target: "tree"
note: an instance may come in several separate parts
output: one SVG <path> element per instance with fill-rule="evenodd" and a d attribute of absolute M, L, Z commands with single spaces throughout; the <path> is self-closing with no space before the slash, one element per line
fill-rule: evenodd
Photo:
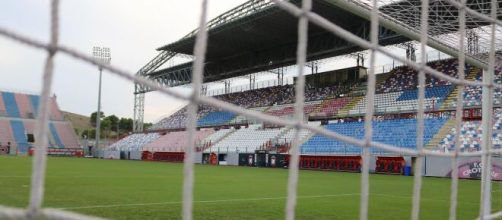
<path fill-rule="evenodd" d="M 91 127 L 92 125 L 95 129 L 96 125 L 96 120 L 97 112 L 98 111 L 94 112 L 90 115 L 90 119 Z M 100 117 L 101 119 L 105 117 L 104 111 L 103 113 L 101 110 L 100 115 Z"/>
<path fill-rule="evenodd" d="M 117 126 L 119 123 L 119 119 L 118 117 L 114 115 L 109 115 L 111 116 L 107 116 L 104 120 L 108 120 L 110 123 L 110 129 L 113 131 L 117 132 Z"/>
<path fill-rule="evenodd" d="M 152 126 L 154 125 L 151 123 L 145 123 L 144 122 L 143 127 L 145 130 L 151 127 Z"/>
<path fill-rule="evenodd" d="M 81 138 L 93 139 L 95 138 L 95 134 L 96 130 L 94 129 L 88 129 L 84 130 L 81 134 Z"/>
<path fill-rule="evenodd" d="M 129 132 L 132 131 L 133 125 L 133 120 L 130 118 L 121 118 L 119 121 L 119 126 L 121 131 L 125 132 Z"/>
<path fill-rule="evenodd" d="M 100 126 L 102 131 L 109 131 L 111 127 L 112 122 L 111 122 L 110 118 L 106 117 L 101 121 Z"/>

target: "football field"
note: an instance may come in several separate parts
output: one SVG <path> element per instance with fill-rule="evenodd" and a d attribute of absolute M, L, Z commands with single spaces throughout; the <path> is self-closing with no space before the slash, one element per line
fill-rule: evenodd
<path fill-rule="evenodd" d="M 114 219 L 179 219 L 181 215 L 182 164 L 157 162 L 127 161 L 50 157 L 48 161 L 44 206 L 69 210 L 91 215 Z M 283 219 L 286 193 L 288 170 L 263 168 L 222 166 L 196 165 L 195 171 L 194 219 Z M 358 219 L 359 207 L 360 173 L 351 173 L 301 170 L 298 195 L 297 219 Z M 374 174 L 370 176 L 370 219 L 409 219 L 411 214 L 412 177 Z M 28 203 L 31 168 L 31 157 L 12 157 L 0 156 L 0 205 L 19 207 L 26 207 Z M 447 219 L 449 210 L 450 180 L 445 178 L 424 178 L 421 205 L 421 219 Z M 479 209 L 480 180 L 459 180 L 458 219 L 475 219 Z M 498 188 L 500 183 L 493 183 L 493 206 L 496 210 L 502 206 Z"/>

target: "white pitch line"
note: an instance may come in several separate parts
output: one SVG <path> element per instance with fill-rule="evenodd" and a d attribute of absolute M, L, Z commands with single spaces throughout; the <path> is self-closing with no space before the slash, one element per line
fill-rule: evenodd
<path fill-rule="evenodd" d="M 370 196 L 376 196 L 393 198 L 406 199 L 411 199 L 412 197 L 413 196 L 397 195 L 383 194 L 375 193 L 371 193 Z M 451 201 L 447 200 L 437 199 L 425 198 L 421 198 L 421 200 L 427 200 L 432 201 L 449 203 Z M 460 204 L 473 205 L 479 205 L 479 203 L 464 201 L 459 201 L 456 203 Z"/>
<path fill-rule="evenodd" d="M 106 205 L 80 206 L 74 207 L 62 207 L 56 209 L 67 210 L 83 209 L 102 208 L 128 207 L 135 206 L 141 206 L 160 205 L 181 204 L 183 201 L 173 201 L 169 202 L 142 203 L 118 204 Z M 194 201 L 194 203 L 209 203 L 232 202 L 256 201 L 270 200 L 274 200 L 286 199 L 288 198 L 284 196 L 282 197 L 270 197 L 258 198 L 236 199 L 231 199 L 209 200 L 204 200 Z M 352 193 L 350 194 L 342 194 L 324 195 L 302 196 L 298 196 L 299 200 L 300 199 L 321 198 L 332 197 L 355 196 L 360 194 L 358 193 Z"/>
<path fill-rule="evenodd" d="M 0 174 L 0 178 L 29 178 L 32 176 L 15 176 L 17 175 L 9 176 L 1 176 Z"/>

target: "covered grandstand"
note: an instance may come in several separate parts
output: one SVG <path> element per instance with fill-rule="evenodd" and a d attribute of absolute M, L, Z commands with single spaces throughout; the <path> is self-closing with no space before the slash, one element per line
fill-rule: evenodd
<path fill-rule="evenodd" d="M 225 87 L 225 92 L 214 97 L 251 110 L 283 118 L 294 118 L 295 79 L 292 84 L 284 83 L 285 72 L 283 68 L 294 64 L 297 38 L 297 19 L 268 1 L 251 0 L 219 16 L 208 23 L 208 48 L 203 78 L 204 83 L 219 82 L 234 77 L 249 78 L 249 90 L 233 91 Z M 338 56 L 357 57 L 357 66 L 317 73 L 312 67 L 312 74 L 308 76 L 305 91 L 304 116 L 306 122 L 351 137 L 362 138 L 364 133 L 364 115 L 368 106 L 366 97 L 367 69 L 364 65 L 364 52 L 362 48 L 339 37 L 321 27 L 311 26 L 308 33 L 308 43 L 307 59 L 315 66 L 317 61 Z M 250 153 L 261 150 L 287 154 L 295 133 L 293 128 L 276 126 L 209 106 L 199 105 L 197 116 L 197 127 L 202 130 L 197 133 L 196 145 L 199 157 L 208 158 L 202 154 Z M 397 64 L 377 77 L 373 124 L 374 140 L 406 149 L 416 149 L 418 98 L 418 72 L 406 65 Z M 135 91 L 135 133 L 111 146 L 114 151 L 182 153 L 186 143 L 179 139 L 186 137 L 187 111 L 186 107 L 159 121 L 146 132 L 142 128 L 145 94 L 152 89 L 136 84 Z M 428 149 L 440 152 L 452 151 L 454 130 L 451 130 L 459 87 L 447 80 L 426 75 L 424 104 L 427 130 L 424 136 L 424 144 Z M 429 15 L 430 37 L 429 46 L 441 50 L 449 55 L 430 60 L 425 64 L 430 68 L 454 78 L 458 78 L 459 62 L 454 58 L 458 52 L 455 37 L 459 22 L 454 18 L 459 11 L 451 1 L 435 1 L 430 3 Z M 378 1 L 379 11 L 383 16 L 378 37 L 379 45 L 406 49 L 406 55 L 396 55 L 415 61 L 417 35 L 399 31 L 395 23 L 401 28 L 416 29 L 420 26 L 420 1 Z M 192 57 L 197 29 L 179 40 L 158 48 L 159 55 L 142 68 L 137 74 L 167 86 L 190 84 L 193 62 L 161 66 L 167 61 L 179 56 Z M 369 21 L 365 13 L 372 9 L 366 1 L 349 1 L 315 0 L 312 11 L 364 39 L 369 37 Z M 466 18 L 466 27 L 470 34 L 466 39 L 466 57 L 465 74 L 467 79 L 481 82 L 488 49 L 487 23 L 470 14 Z M 480 151 L 480 146 L 481 97 L 482 89 L 470 86 L 464 92 L 464 117 L 462 151 Z M 360 155 L 362 149 L 307 131 L 300 133 L 301 153 L 305 155 Z M 500 149 L 501 137 L 500 112 L 502 93 L 496 88 L 494 95 L 493 145 Z M 278 76 L 277 80 L 267 86 L 257 89 L 254 73 L 267 70 Z M 496 57 L 495 82 L 500 83 L 502 79 L 500 62 L 502 45 L 499 39 L 495 39 Z M 489 1 L 467 1 L 468 9 L 485 14 Z M 402 156 L 398 153 L 374 150 L 372 155 Z M 207 94 L 207 87 L 203 87 L 203 94 Z M 301 1 L 291 1 L 297 5 Z"/>

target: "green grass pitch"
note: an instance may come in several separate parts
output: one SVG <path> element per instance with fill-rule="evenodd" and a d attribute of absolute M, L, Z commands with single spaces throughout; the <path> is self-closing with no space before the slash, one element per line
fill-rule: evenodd
<path fill-rule="evenodd" d="M 49 158 L 46 179 L 44 207 L 61 208 L 81 213 L 115 219 L 179 219 L 181 211 L 182 165 L 173 163 L 66 158 Z M 288 170 L 284 169 L 254 168 L 245 167 L 197 165 L 195 169 L 194 219 L 284 219 L 284 211 Z M 297 219 L 358 219 L 359 207 L 360 174 L 302 170 L 300 174 L 298 194 Z M 383 175 L 370 175 L 370 194 L 369 215 L 370 219 L 409 219 L 411 214 L 413 177 Z M 26 207 L 28 203 L 31 168 L 31 158 L 0 156 L 0 204 L 17 207 Z M 448 219 L 450 180 L 441 178 L 424 178 L 421 205 L 421 219 Z M 479 207 L 480 180 L 460 180 L 459 188 L 458 219 L 474 219 L 477 215 Z M 493 194 L 493 208 L 501 208 L 501 195 Z M 500 183 L 494 183 L 493 188 L 495 193 L 498 188 Z"/>

